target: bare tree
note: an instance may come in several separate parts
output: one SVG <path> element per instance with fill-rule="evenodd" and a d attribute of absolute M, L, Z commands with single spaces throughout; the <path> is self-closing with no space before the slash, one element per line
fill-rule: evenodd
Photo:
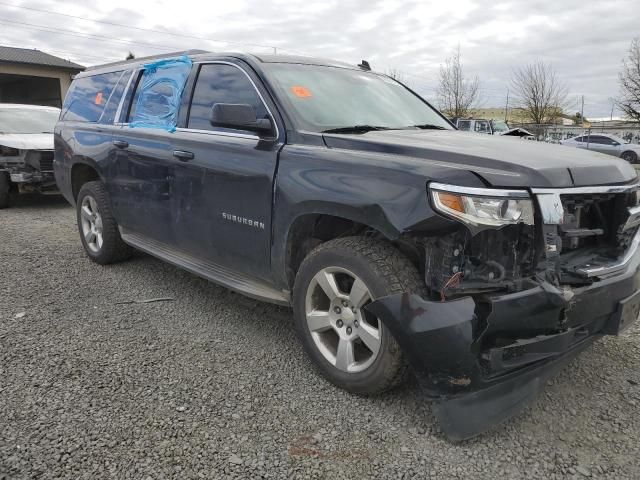
<path fill-rule="evenodd" d="M 387 75 L 397 81 L 406 85 L 407 85 L 407 80 L 405 74 L 403 73 L 399 70 L 394 68 L 389 68 L 391 69 L 387 69 L 386 74 Z"/>
<path fill-rule="evenodd" d="M 471 79 L 465 79 L 461 62 L 460 47 L 458 47 L 454 54 L 445 60 L 445 64 L 440 66 L 439 83 L 437 90 L 437 95 L 440 108 L 446 116 L 457 117 L 467 116 L 470 110 L 478 100 L 479 88 L 480 83 L 477 75 Z"/>
<path fill-rule="evenodd" d="M 560 115 L 565 104 L 567 95 L 567 89 L 563 82 L 557 78 L 556 74 L 551 65 L 539 60 L 514 70 L 511 79 L 511 88 L 514 92 L 516 104 L 534 124 L 543 124 L 552 121 Z"/>
<path fill-rule="evenodd" d="M 623 68 L 619 75 L 619 79 L 621 94 L 616 103 L 623 112 L 629 117 L 640 122 L 640 37 L 637 37 L 632 40 L 628 53 L 628 57 L 623 60 Z"/>

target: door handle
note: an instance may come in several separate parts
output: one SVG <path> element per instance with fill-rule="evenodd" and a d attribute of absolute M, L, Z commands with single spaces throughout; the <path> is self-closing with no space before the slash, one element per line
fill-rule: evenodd
<path fill-rule="evenodd" d="M 179 161 L 186 162 L 191 160 L 194 158 L 194 154 L 192 152 L 180 150 L 174 150 L 173 152 L 173 156 L 177 158 Z"/>
<path fill-rule="evenodd" d="M 127 141 L 121 140 L 114 140 L 113 143 L 117 148 L 125 149 L 126 148 L 130 145 L 129 144 Z"/>

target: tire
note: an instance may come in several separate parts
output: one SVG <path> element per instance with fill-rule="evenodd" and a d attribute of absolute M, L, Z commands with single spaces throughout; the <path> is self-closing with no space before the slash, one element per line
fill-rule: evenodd
<path fill-rule="evenodd" d="M 10 177 L 7 172 L 0 172 L 0 209 L 4 209 L 9 207 L 10 203 L 10 192 L 11 188 Z"/>
<path fill-rule="evenodd" d="M 82 244 L 88 257 L 95 262 L 102 265 L 120 262 L 129 258 L 132 253 L 132 248 L 123 242 L 116 222 L 112 215 L 108 195 L 104 186 L 101 181 L 93 181 L 85 183 L 81 188 L 76 201 L 77 222 Z"/>
<path fill-rule="evenodd" d="M 402 383 L 408 375 L 408 363 L 396 341 L 385 326 L 362 307 L 376 298 L 406 292 L 426 294 L 426 287 L 417 269 L 408 259 L 389 243 L 365 237 L 345 237 L 326 242 L 314 249 L 303 261 L 297 273 L 293 293 L 293 306 L 296 329 L 306 352 L 321 375 L 335 385 L 355 394 L 370 395 L 381 393 Z M 333 299 L 326 293 L 327 289 L 340 294 Z M 343 344 L 351 339 L 351 348 Z"/>
<path fill-rule="evenodd" d="M 634 164 L 638 163 L 638 156 L 635 152 L 631 151 L 626 151 L 621 154 L 621 158 L 627 161 L 632 164 Z"/>

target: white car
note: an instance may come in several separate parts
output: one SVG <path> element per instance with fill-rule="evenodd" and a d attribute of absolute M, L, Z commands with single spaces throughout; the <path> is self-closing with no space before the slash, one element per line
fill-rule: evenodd
<path fill-rule="evenodd" d="M 53 170 L 53 131 L 61 110 L 54 107 L 0 103 L 0 208 L 5 208 L 9 206 L 9 194 L 12 188 L 20 193 L 29 192 L 47 193 L 56 191 L 56 186 Z"/>
<path fill-rule="evenodd" d="M 591 150 L 619 157 L 633 164 L 637 163 L 640 156 L 640 144 L 631 144 L 616 135 L 600 133 L 593 133 L 589 135 L 584 135 L 560 141 L 560 144 L 579 148 Z"/>

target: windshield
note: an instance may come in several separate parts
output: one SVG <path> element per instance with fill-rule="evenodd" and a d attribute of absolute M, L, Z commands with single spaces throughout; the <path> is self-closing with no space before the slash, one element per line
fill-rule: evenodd
<path fill-rule="evenodd" d="M 354 127 L 378 127 L 377 129 L 434 128 L 452 129 L 451 125 L 423 100 L 392 79 L 375 73 L 335 67 L 295 64 L 268 64 L 265 69 L 297 121 L 303 129 L 317 132 Z M 361 128 L 361 132 L 366 132 L 367 128 Z"/>
<path fill-rule="evenodd" d="M 58 119 L 60 111 L 59 109 L 12 108 L 0 108 L 0 134 L 26 134 L 53 133 L 55 125 Z"/>
<path fill-rule="evenodd" d="M 506 122 L 502 121 L 492 120 L 492 124 L 494 132 L 504 132 L 509 130 L 509 128 Z"/>

